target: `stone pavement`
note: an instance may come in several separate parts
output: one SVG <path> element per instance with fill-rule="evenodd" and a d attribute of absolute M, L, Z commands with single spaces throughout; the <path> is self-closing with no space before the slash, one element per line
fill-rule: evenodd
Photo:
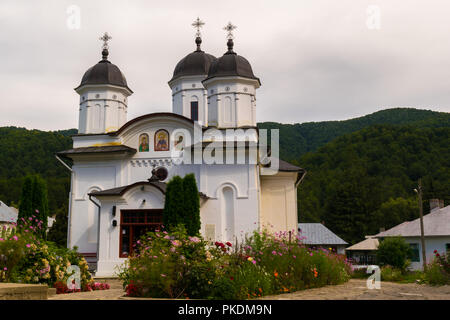
<path fill-rule="evenodd" d="M 367 289 L 366 284 L 366 280 L 353 279 L 345 284 L 312 289 L 277 295 L 261 297 L 260 299 L 266 300 L 361 300 L 450 300 L 450 285 L 435 287 L 425 285 L 413 284 L 403 284 L 387 282 L 381 282 L 381 289 Z M 133 299 L 125 297 L 121 283 L 117 280 L 107 280 L 112 289 L 106 290 L 54 295 L 49 297 L 49 300 L 102 300 Z"/>

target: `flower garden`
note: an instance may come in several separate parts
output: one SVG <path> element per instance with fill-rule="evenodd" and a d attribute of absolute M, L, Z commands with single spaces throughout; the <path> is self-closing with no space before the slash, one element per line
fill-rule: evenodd
<path fill-rule="evenodd" d="M 337 255 L 326 249 L 310 249 L 303 245 L 301 237 L 290 236 L 288 232 L 272 234 L 266 231 L 255 232 L 239 245 L 219 242 L 211 245 L 198 236 L 188 236 L 183 227 L 177 227 L 171 232 L 162 231 L 150 232 L 139 240 L 135 248 L 136 254 L 128 259 L 126 264 L 119 269 L 118 273 L 128 296 L 168 298 L 231 299 L 249 299 L 269 295 L 290 292 L 333 284 L 339 284 L 349 280 L 352 270 L 344 256 Z"/>
<path fill-rule="evenodd" d="M 78 291 L 85 291 L 109 289 L 108 284 L 101 284 L 94 282 L 88 270 L 88 265 L 85 259 L 81 255 L 77 253 L 76 248 L 72 250 L 56 246 L 53 242 L 45 241 L 42 237 L 42 222 L 35 215 L 26 219 L 21 218 L 18 223 L 11 228 L 3 227 L 0 231 L 0 282 L 28 283 L 29 284 L 46 284 L 50 287 L 55 287 L 58 293 L 66 293 Z M 75 285 L 67 287 L 68 280 L 74 273 L 74 271 L 69 271 L 69 266 L 78 266 L 80 270 L 80 277 L 81 289 L 75 289 Z"/>

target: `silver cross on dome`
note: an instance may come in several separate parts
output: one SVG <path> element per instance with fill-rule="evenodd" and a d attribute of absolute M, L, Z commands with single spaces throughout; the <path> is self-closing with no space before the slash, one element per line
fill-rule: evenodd
<path fill-rule="evenodd" d="M 197 37 L 201 37 L 201 35 L 200 30 L 205 23 L 199 19 L 199 16 L 192 24 L 193 27 L 197 29 L 196 35 Z"/>
<path fill-rule="evenodd" d="M 113 38 L 107 34 L 109 33 L 105 32 L 102 37 L 101 37 L 98 39 L 103 41 L 103 45 L 102 48 L 104 49 L 108 49 L 108 41 Z"/>
<path fill-rule="evenodd" d="M 222 29 L 228 32 L 227 34 L 227 38 L 229 39 L 233 39 L 234 38 L 233 34 L 233 30 L 237 28 L 238 27 L 234 25 L 230 22 Z"/>

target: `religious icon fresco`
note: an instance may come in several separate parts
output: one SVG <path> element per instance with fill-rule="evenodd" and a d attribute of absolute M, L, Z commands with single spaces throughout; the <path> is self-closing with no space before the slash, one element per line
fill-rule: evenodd
<path fill-rule="evenodd" d="M 182 151 L 184 147 L 184 138 L 183 134 L 178 134 L 175 136 L 174 145 L 175 149 L 179 151 Z"/>
<path fill-rule="evenodd" d="M 139 137 L 139 152 L 148 152 L 149 150 L 149 138 L 148 134 L 141 134 Z"/>
<path fill-rule="evenodd" d="M 159 130 L 155 132 L 155 151 L 168 151 L 169 149 L 169 134 L 166 130 L 162 129 Z"/>

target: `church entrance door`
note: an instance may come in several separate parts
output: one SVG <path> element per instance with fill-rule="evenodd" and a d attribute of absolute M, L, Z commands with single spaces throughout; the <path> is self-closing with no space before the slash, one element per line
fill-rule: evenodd
<path fill-rule="evenodd" d="M 119 257 L 125 258 L 133 254 L 135 244 L 139 238 L 147 232 L 152 231 L 159 228 L 162 224 L 163 209 L 127 209 L 125 210 L 121 210 L 120 235 Z"/>

